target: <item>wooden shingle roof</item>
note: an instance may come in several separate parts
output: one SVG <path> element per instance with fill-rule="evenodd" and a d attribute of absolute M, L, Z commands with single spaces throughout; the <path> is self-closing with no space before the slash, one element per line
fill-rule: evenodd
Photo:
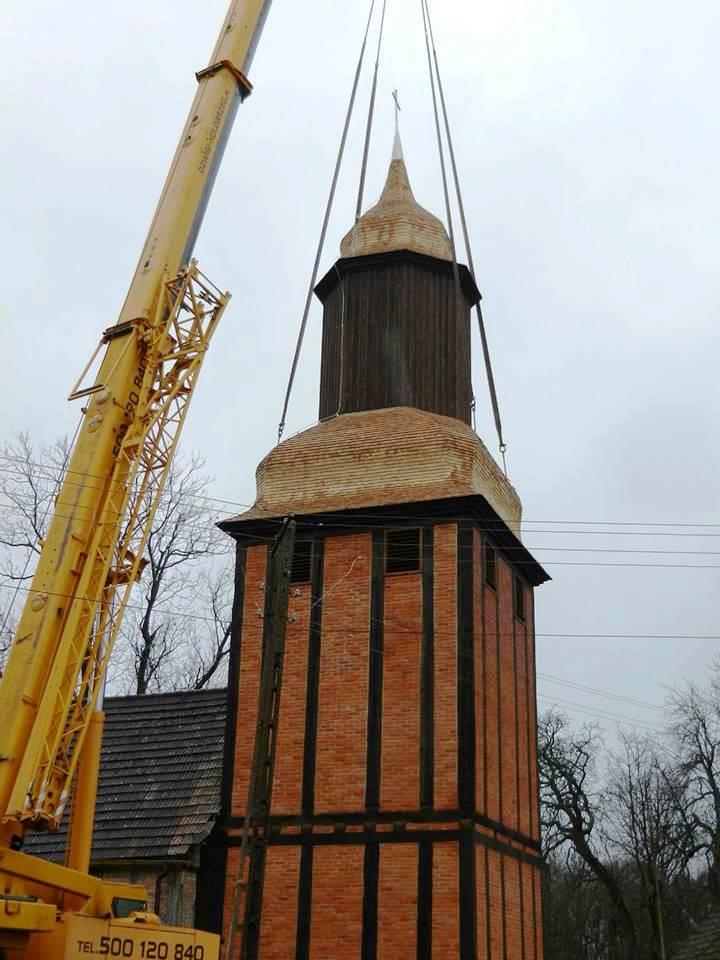
<path fill-rule="evenodd" d="M 690 936 L 673 956 L 673 960 L 720 960 L 720 913 L 716 913 L 705 922 Z"/>
<path fill-rule="evenodd" d="M 343 258 L 371 255 L 399 250 L 408 250 L 447 261 L 453 261 L 453 248 L 447 231 L 442 221 L 424 208 L 416 201 L 411 188 L 398 134 L 396 134 L 392 158 L 386 182 L 381 196 L 377 203 L 360 217 L 341 242 L 341 254 Z"/>
<path fill-rule="evenodd" d="M 209 834 L 219 810 L 225 720 L 226 690 L 203 690 L 176 693 L 108 698 L 105 703 L 106 718 L 92 854 L 92 862 L 181 858 Z M 28 837 L 24 850 L 56 861 L 63 858 L 68 814 L 58 834 L 34 834 Z"/>
<path fill-rule="evenodd" d="M 256 470 L 257 496 L 254 506 L 247 512 L 220 524 L 225 531 L 239 521 L 296 514 L 325 513 L 341 510 L 482 494 L 512 531 L 519 532 L 521 512 L 520 498 L 477 434 L 458 419 L 404 405 L 338 415 L 301 432 L 273 448 Z"/>

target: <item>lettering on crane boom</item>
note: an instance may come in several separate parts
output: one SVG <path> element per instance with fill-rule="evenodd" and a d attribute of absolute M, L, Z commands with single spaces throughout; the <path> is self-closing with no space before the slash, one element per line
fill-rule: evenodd
<path fill-rule="evenodd" d="M 115 444 L 113 448 L 113 456 L 117 457 L 119 455 L 123 440 L 134 418 L 140 399 L 140 391 L 143 385 L 147 361 L 147 347 L 142 341 L 139 345 L 138 368 L 132 384 L 137 388 L 130 391 L 124 410 L 124 418 L 118 426 Z"/>
<path fill-rule="evenodd" d="M 218 105 L 211 127 L 206 136 L 204 144 L 201 151 L 201 159 L 198 168 L 199 173 L 203 174 L 206 172 L 211 153 L 221 125 L 231 93 L 230 89 L 226 89 L 223 93 Z"/>

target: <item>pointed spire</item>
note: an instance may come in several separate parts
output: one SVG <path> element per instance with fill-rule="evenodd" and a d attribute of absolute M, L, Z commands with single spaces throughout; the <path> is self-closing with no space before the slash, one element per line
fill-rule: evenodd
<path fill-rule="evenodd" d="M 404 155 L 399 130 L 396 128 L 391 161 L 404 161 Z"/>
<path fill-rule="evenodd" d="M 370 255 L 398 250 L 409 250 L 444 260 L 453 260 L 453 254 L 447 231 L 441 221 L 418 204 L 414 197 L 407 173 L 399 131 L 396 126 L 392 155 L 387 178 L 382 194 L 377 204 L 360 217 L 341 243 L 341 256 L 348 257 Z M 400 107 L 396 98 L 396 123 Z"/>
<path fill-rule="evenodd" d="M 399 113 L 401 109 L 398 98 L 398 92 L 397 89 L 392 92 L 395 108 L 395 132 L 391 162 L 397 160 L 404 161 L 404 157 L 399 128 Z"/>

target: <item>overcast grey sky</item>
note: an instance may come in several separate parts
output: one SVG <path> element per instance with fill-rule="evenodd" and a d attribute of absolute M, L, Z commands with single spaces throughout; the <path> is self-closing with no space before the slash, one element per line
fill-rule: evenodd
<path fill-rule="evenodd" d="M 538 634 L 571 634 L 569 638 L 538 636 L 540 672 L 657 704 L 676 678 L 702 676 L 720 641 L 578 637 L 582 634 L 720 635 L 718 307 L 720 8 L 715 0 L 607 0 L 603 5 L 582 0 L 434 1 L 433 13 L 507 437 L 510 475 L 525 504 L 525 540 L 555 578 L 537 595 Z M 40 441 L 73 431 L 78 413 L 64 399 L 104 327 L 117 316 L 195 86 L 194 71 L 205 66 L 225 12 L 226 0 L 128 0 L 114 8 L 88 1 L 6 0 L 2 13 L 1 202 L 3 381 L 0 439 L 26 428 Z M 206 454 L 216 497 L 247 504 L 254 498 L 254 466 L 272 446 L 367 8 L 367 0 L 275 0 L 253 67 L 254 94 L 241 109 L 196 250 L 203 271 L 234 295 L 203 371 L 183 443 Z M 384 181 L 391 143 L 391 89 L 399 87 L 407 164 L 416 197 L 439 215 L 443 206 L 417 0 L 391 0 L 366 198 L 374 201 Z M 369 82 L 367 72 L 322 267 L 336 259 L 340 238 L 352 222 Z M 317 417 L 320 310 L 314 307 L 288 425 L 291 433 Z M 653 711 L 541 680 L 541 706 L 554 697 L 652 722 Z M 673 536 L 590 534 L 596 521 L 719 525 L 672 529 Z M 477 363 L 478 431 L 495 452 L 486 388 Z M 593 548 L 667 553 L 576 552 Z M 596 563 L 680 565 L 599 567 Z"/>

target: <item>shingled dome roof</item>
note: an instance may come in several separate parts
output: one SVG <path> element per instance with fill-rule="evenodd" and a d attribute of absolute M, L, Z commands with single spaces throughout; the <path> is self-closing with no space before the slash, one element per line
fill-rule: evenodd
<path fill-rule="evenodd" d="M 272 449 L 257 468 L 257 500 L 251 510 L 221 525 L 225 530 L 235 522 L 280 517 L 292 512 L 301 515 L 392 504 L 418 502 L 481 494 L 512 531 L 520 535 L 521 504 L 517 494 L 475 432 L 460 420 L 409 407 L 392 407 L 336 416 L 294 436 Z"/>
<path fill-rule="evenodd" d="M 446 229 L 441 221 L 418 204 L 414 197 L 409 181 L 399 135 L 396 133 L 389 173 L 380 200 L 360 218 L 341 242 L 341 254 L 343 258 L 363 256 L 401 250 L 408 250 L 448 261 L 453 261 L 452 246 Z"/>

